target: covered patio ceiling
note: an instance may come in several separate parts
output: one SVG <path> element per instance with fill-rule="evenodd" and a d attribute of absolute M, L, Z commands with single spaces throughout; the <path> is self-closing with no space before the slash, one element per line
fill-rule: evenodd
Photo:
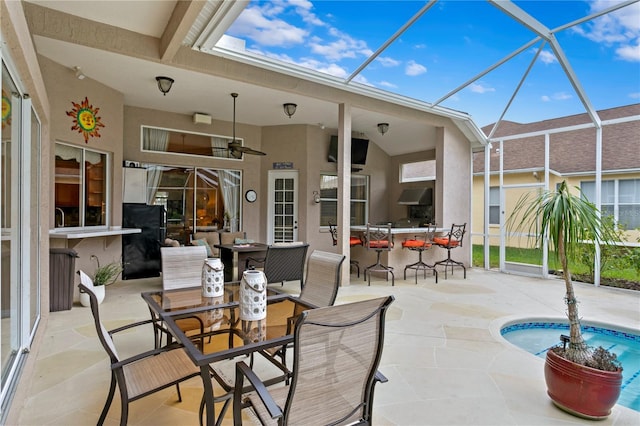
<path fill-rule="evenodd" d="M 25 11 L 38 53 L 74 71 L 78 66 L 86 76 L 123 93 L 125 105 L 169 111 L 182 114 L 205 113 L 221 120 L 232 120 L 232 92 L 238 92 L 237 117 L 239 122 L 261 126 L 292 124 L 306 124 L 338 128 L 337 101 L 350 101 L 349 95 L 366 95 L 370 102 L 353 104 L 352 129 L 356 134 L 372 138 L 388 155 L 399 155 L 434 148 L 416 135 L 432 133 L 434 128 L 451 119 L 476 146 L 481 146 L 485 139 L 473 117 L 478 111 L 460 111 L 456 109 L 456 99 L 464 90 L 509 63 L 523 52 L 535 52 L 528 65 L 517 74 L 510 70 L 510 90 L 505 90 L 504 102 L 495 113 L 494 122 L 509 118 L 509 112 L 538 56 L 547 48 L 552 50 L 582 110 L 575 113 L 587 112 L 595 124 L 600 124 L 596 109 L 611 107 L 594 104 L 557 36 L 561 31 L 626 8 L 639 1 L 609 2 L 604 9 L 549 27 L 524 10 L 525 2 L 495 1 L 485 2 L 528 32 L 527 41 L 507 52 L 498 52 L 496 62 L 467 65 L 476 73 L 461 81 L 451 81 L 448 87 L 437 87 L 432 99 L 421 99 L 402 93 L 394 93 L 364 81 L 361 77 L 373 63 L 425 17 L 447 2 L 393 2 L 406 10 L 409 19 L 399 28 L 386 28 L 378 20 L 375 32 L 390 35 L 376 46 L 374 51 L 345 77 L 339 77 L 243 49 L 231 48 L 229 44 L 220 42 L 250 2 L 210 0 L 206 1 L 49 1 L 29 0 L 24 2 Z M 166 97 L 157 90 L 155 78 L 160 74 L 176 79 L 173 87 Z M 284 113 L 281 105 L 287 102 L 298 103 L 297 113 L 289 119 Z M 381 138 L 376 125 L 381 122 L 390 123 L 389 132 Z M 546 2 L 549 7 L 562 7 L 562 2 Z M 358 2 L 364 8 L 372 2 Z M 341 2 L 325 2 L 339 7 Z M 387 103 L 401 108 L 386 108 Z M 439 42 L 426 38 L 425 43 Z"/>

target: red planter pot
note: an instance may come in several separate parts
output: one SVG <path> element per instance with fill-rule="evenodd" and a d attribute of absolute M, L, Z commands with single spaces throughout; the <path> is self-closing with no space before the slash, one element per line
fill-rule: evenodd
<path fill-rule="evenodd" d="M 604 371 L 577 364 L 567 360 L 550 350 L 547 353 L 544 371 L 548 394 L 556 406 L 572 414 L 589 419 L 602 419 L 608 417 L 620 394 L 622 379 L 622 370 L 616 372 Z"/>

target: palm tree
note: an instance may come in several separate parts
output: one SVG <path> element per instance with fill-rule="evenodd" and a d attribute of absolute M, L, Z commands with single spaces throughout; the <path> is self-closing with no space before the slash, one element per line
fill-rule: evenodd
<path fill-rule="evenodd" d="M 586 344 L 582 336 L 576 298 L 574 292 L 571 275 L 568 265 L 568 259 L 575 259 L 580 245 L 588 240 L 594 244 L 606 243 L 612 240 L 611 229 L 602 226 L 601 215 L 597 208 L 585 198 L 571 193 L 564 180 L 555 192 L 549 190 L 536 193 L 527 193 L 519 199 L 507 223 L 508 227 L 525 228 L 530 235 L 535 235 L 534 243 L 539 246 L 547 237 L 561 265 L 566 289 L 565 301 L 567 305 L 567 312 L 570 328 L 570 340 L 563 356 L 570 361 L 584 365 L 590 364 L 594 354 Z"/>

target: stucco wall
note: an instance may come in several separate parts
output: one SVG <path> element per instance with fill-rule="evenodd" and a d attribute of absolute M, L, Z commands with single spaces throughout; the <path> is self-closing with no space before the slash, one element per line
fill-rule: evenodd
<path fill-rule="evenodd" d="M 122 163 L 123 105 L 124 99 L 122 94 L 87 77 L 82 80 L 76 78 L 72 69 L 64 67 L 39 55 L 38 58 L 50 102 L 51 112 L 50 137 L 42 142 L 50 145 L 51 153 L 48 159 L 49 173 L 49 182 L 55 182 L 55 157 L 54 146 L 55 142 L 62 142 L 111 154 L 112 164 L 111 171 L 109 225 L 118 227 L 122 222 Z M 77 251 L 79 256 L 75 263 L 76 269 L 81 269 L 92 275 L 97 263 L 91 260 L 91 255 L 96 255 L 103 265 L 121 259 L 121 237 L 99 237 L 74 240 L 50 239 L 51 247 L 70 247 Z M 99 137 L 91 137 L 85 142 L 83 134 L 71 129 L 74 119 L 65 113 L 74 109 L 73 102 L 80 104 L 86 98 L 93 108 L 99 108 L 97 115 L 104 127 L 98 128 Z M 53 228 L 54 200 L 52 195 L 48 211 L 51 229 Z M 74 287 L 74 300 L 78 300 L 78 290 Z M 80 281 L 76 276 L 76 284 Z"/>

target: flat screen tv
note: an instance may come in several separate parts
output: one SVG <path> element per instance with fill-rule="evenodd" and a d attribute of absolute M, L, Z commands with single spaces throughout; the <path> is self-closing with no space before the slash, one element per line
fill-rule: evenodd
<path fill-rule="evenodd" d="M 351 140 L 351 164 L 364 166 L 366 162 L 369 140 L 365 139 L 353 138 Z M 329 162 L 338 162 L 338 136 L 331 136 L 329 148 L 328 159 Z"/>

